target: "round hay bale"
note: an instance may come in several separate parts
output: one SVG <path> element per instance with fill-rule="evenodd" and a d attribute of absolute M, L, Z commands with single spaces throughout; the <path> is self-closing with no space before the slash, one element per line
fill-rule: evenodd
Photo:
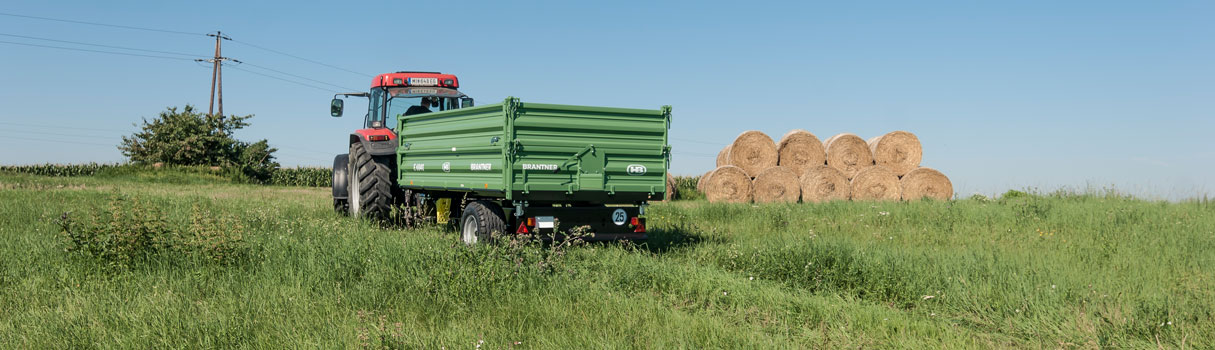
<path fill-rule="evenodd" d="M 753 186 L 751 177 L 741 168 L 736 166 L 724 166 L 714 170 L 705 182 L 705 195 L 709 202 L 748 203 L 752 201 L 753 195 Z"/>
<path fill-rule="evenodd" d="M 795 129 L 784 135 L 778 144 L 777 148 L 778 154 L 778 166 L 784 167 L 788 168 L 796 174 L 802 174 L 809 168 L 825 164 L 826 158 L 825 149 L 822 142 L 814 135 L 807 131 L 799 129 Z"/>
<path fill-rule="evenodd" d="M 840 170 L 824 165 L 807 168 L 800 178 L 801 194 L 803 202 L 812 203 L 824 202 L 834 200 L 849 200 L 851 193 L 851 186 L 846 176 Z"/>
<path fill-rule="evenodd" d="M 699 177 L 696 187 L 699 192 L 704 193 L 704 185 L 710 174 L 712 174 L 712 171 L 710 171 Z"/>
<path fill-rule="evenodd" d="M 854 134 L 848 133 L 843 133 L 831 137 L 825 142 L 826 160 L 826 164 L 839 170 L 847 176 L 849 180 L 854 179 L 857 174 L 865 169 L 874 166 L 872 153 L 866 141 Z"/>
<path fill-rule="evenodd" d="M 900 177 L 919 167 L 922 157 L 922 150 L 920 142 L 914 134 L 904 131 L 894 131 L 871 139 L 867 142 L 873 156 L 876 165 L 886 167 Z"/>
<path fill-rule="evenodd" d="M 754 200 L 757 203 L 795 203 L 800 199 L 801 190 L 798 175 L 792 169 L 780 166 L 771 167 L 759 173 L 753 180 Z"/>
<path fill-rule="evenodd" d="M 920 167 L 909 172 L 901 179 L 902 195 L 902 200 L 915 200 L 926 197 L 942 200 L 947 200 L 953 197 L 953 190 L 951 181 L 942 173 L 934 169 L 924 167 Z"/>
<path fill-rule="evenodd" d="M 749 174 L 757 174 L 766 169 L 777 165 L 778 157 L 776 145 L 769 136 L 759 131 L 745 131 L 737 137 L 731 145 L 728 152 L 727 157 L 728 164 L 739 167 Z"/>
<path fill-rule="evenodd" d="M 901 192 L 899 178 L 891 171 L 888 168 L 880 166 L 872 166 L 858 173 L 851 181 L 851 198 L 854 200 L 899 200 L 901 197 Z"/>
<path fill-rule="evenodd" d="M 722 149 L 719 153 L 716 158 L 716 167 L 720 167 L 730 165 L 729 163 L 728 156 L 732 145 L 728 145 Z"/>
<path fill-rule="evenodd" d="M 663 202 L 674 200 L 676 198 L 678 190 L 677 184 L 675 178 L 669 173 L 667 173 L 666 180 L 666 185 Z"/>

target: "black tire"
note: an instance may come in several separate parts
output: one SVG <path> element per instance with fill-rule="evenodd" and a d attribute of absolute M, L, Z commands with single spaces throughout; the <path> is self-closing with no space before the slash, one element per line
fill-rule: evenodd
<path fill-rule="evenodd" d="M 354 216 L 361 216 L 378 220 L 388 219 L 392 203 L 392 187 L 391 171 L 388 166 L 376 161 L 363 147 L 361 143 L 355 143 L 350 146 L 349 159 L 350 178 L 349 203 L 349 213 Z"/>
<path fill-rule="evenodd" d="M 481 243 L 489 242 L 495 233 L 500 234 L 505 234 L 507 226 L 502 208 L 498 204 L 487 201 L 474 201 L 465 207 L 461 216 L 460 227 L 461 240 L 467 245 L 474 245 Z"/>
<path fill-rule="evenodd" d="M 333 206 L 335 211 L 344 215 L 349 214 L 349 160 L 347 154 L 336 155 L 333 163 L 331 184 L 333 197 Z"/>

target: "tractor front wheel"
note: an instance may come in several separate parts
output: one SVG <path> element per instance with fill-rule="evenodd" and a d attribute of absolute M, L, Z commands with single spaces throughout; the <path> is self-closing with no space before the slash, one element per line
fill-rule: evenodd
<path fill-rule="evenodd" d="M 348 205 L 351 216 L 362 216 L 372 219 L 383 220 L 388 218 L 392 201 L 391 171 L 388 166 L 377 161 L 366 151 L 361 143 L 355 143 L 350 146 L 349 159 L 349 181 L 350 187 Z"/>
<path fill-rule="evenodd" d="M 331 184 L 333 197 L 333 204 L 335 211 L 344 215 L 349 213 L 349 169 L 349 160 L 346 154 L 336 155 L 333 163 Z"/>

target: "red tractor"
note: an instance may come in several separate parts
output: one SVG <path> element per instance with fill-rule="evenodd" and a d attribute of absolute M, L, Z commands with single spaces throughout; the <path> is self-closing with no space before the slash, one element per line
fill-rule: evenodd
<path fill-rule="evenodd" d="M 397 116 L 449 110 L 473 106 L 473 99 L 458 91 L 459 81 L 455 75 L 432 72 L 398 72 L 378 75 L 372 82 L 370 92 L 336 94 L 331 103 L 331 117 L 342 117 L 345 97 L 356 96 L 369 98 L 363 127 L 350 134 L 348 140 L 349 152 L 335 157 L 333 165 L 332 191 L 334 208 L 340 212 L 380 219 L 386 218 L 394 201 L 402 195 L 398 186 L 393 185 L 397 174 L 396 153 L 399 144 L 395 130 Z"/>

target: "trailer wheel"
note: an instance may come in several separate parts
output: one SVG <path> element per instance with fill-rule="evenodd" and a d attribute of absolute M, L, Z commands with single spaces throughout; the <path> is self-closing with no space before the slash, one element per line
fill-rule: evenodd
<path fill-rule="evenodd" d="M 348 204 L 350 214 L 378 220 L 387 219 L 392 201 L 391 170 L 384 164 L 375 161 L 373 157 L 364 150 L 362 143 L 355 143 L 350 146 L 349 159 L 350 176 L 349 181 L 350 187 Z"/>
<path fill-rule="evenodd" d="M 488 242 L 491 238 L 493 233 L 501 234 L 506 232 L 505 216 L 500 206 L 492 202 L 486 201 L 474 201 L 465 207 L 461 216 L 460 230 L 461 234 L 461 240 L 467 245 L 474 245 L 480 242 Z"/>

